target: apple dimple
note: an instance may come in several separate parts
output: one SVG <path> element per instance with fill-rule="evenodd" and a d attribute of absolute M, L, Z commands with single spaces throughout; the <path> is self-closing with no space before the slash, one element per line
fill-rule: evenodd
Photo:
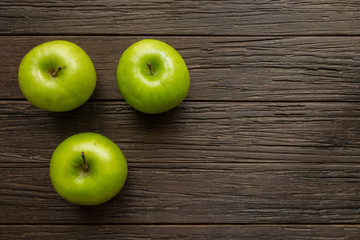
<path fill-rule="evenodd" d="M 163 61 L 164 61 L 160 55 L 156 54 L 152 55 L 147 55 L 143 56 L 141 61 L 145 63 L 142 68 L 142 72 L 148 81 L 151 81 L 158 80 L 159 76 L 164 72 L 164 68 Z"/>
<path fill-rule="evenodd" d="M 79 165 L 78 170 L 79 177 L 84 178 L 86 178 L 90 173 L 89 169 L 88 171 L 84 171 L 82 168 L 82 166 L 80 166 Z"/>
<path fill-rule="evenodd" d="M 49 76 L 53 78 L 57 77 L 57 76 L 63 68 L 60 64 L 57 68 L 53 69 L 52 68 L 49 72 L 48 70 L 48 74 L 51 75 Z"/>

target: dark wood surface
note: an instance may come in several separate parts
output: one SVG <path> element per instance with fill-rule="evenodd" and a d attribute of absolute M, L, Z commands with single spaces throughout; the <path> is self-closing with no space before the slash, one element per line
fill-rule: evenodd
<path fill-rule="evenodd" d="M 276 1 L 272 0 L 250 1 L 97 1 L 9 1 L 0 1 L 0 239 L 332 239 L 359 239 L 360 233 L 360 1 L 348 1 Z M 88 131 L 101 133 L 116 142 L 128 159 L 129 175 L 123 190 L 111 202 L 95 207 L 79 207 L 63 201 L 51 186 L 48 170 L 50 157 L 56 146 L 64 139 L 74 134 Z M 45 112 L 30 105 L 23 97 L 17 83 L 17 70 L 22 57 L 33 47 L 43 42 L 57 39 L 69 40 L 81 46 L 93 60 L 98 76 L 97 88 L 89 102 L 74 111 L 63 113 Z M 144 38 L 154 38 L 167 42 L 177 49 L 187 63 L 191 78 L 190 91 L 185 101 L 174 110 L 158 115 L 146 115 L 133 110 L 122 98 L 116 86 L 116 67 L 122 52 L 133 43 Z"/>
<path fill-rule="evenodd" d="M 0 33 L 9 34 L 81 34 L 98 34 L 145 35 L 149 34 L 164 35 L 295 35 L 326 35 L 341 34 L 345 35 L 360 34 L 359 22 L 360 18 L 360 9 L 358 0 L 287 0 L 283 1 L 273 0 L 246 0 L 242 1 L 234 0 L 201 0 L 197 1 L 191 0 L 180 1 L 158 0 L 151 1 L 107 0 L 79 1 L 75 0 L 59 1 L 55 0 L 41 1 L 21 0 L 23 1 L 3 0 L 1 4 L 2 13 L 0 19 L 4 23 L 0 25 Z"/>

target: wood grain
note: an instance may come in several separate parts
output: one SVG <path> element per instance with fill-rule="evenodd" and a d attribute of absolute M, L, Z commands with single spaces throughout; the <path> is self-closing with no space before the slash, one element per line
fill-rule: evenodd
<path fill-rule="evenodd" d="M 177 49 L 184 58 L 190 70 L 191 82 L 190 90 L 186 100 L 235 101 L 360 101 L 360 37 L 250 37 L 155 37 L 167 42 Z M 78 44 L 87 52 L 93 61 L 98 74 L 98 83 L 92 99 L 103 100 L 122 99 L 116 84 L 116 71 L 118 60 L 126 48 L 143 37 L 93 36 L 89 37 L 39 36 L 26 37 L 16 36 L 6 37 L 2 36 L 0 40 L 0 58 L 4 60 L 0 66 L 0 99 L 23 99 L 22 95 L 17 82 L 17 71 L 22 58 L 32 48 L 41 43 L 52 40 L 59 39 L 69 40 Z"/>
<path fill-rule="evenodd" d="M 186 162 L 178 163 L 168 162 L 144 164 L 133 159 L 129 164 L 129 174 L 124 189 L 113 199 L 104 205 L 93 207 L 80 207 L 66 202 L 56 193 L 51 184 L 47 167 L 39 168 L 20 164 L 16 167 L 1 168 L 0 183 L 0 224 L 71 224 L 207 224 L 244 223 L 301 224 L 320 223 L 333 224 L 358 223 L 360 219 L 360 195 L 358 189 L 360 182 L 360 165 L 347 163 L 321 164 L 303 164 L 259 163 L 255 164 L 239 163 L 192 163 Z"/>
<path fill-rule="evenodd" d="M 170 1 L 166 0 L 146 1 L 119 1 L 111 0 L 79 1 L 75 0 L 65 1 L 35 1 L 24 0 L 20 1 L 2 0 L 0 7 L 0 34 L 122 34 L 145 35 L 149 34 L 168 35 L 299 35 L 360 34 L 360 8 L 357 0 L 334 0 L 330 1 L 320 0 L 301 1 L 295 0 L 278 1 L 268 0 L 253 1 L 249 0 L 243 1 L 230 0 L 224 1 Z"/>
<path fill-rule="evenodd" d="M 266 162 L 305 162 L 336 163 L 341 162 L 360 163 L 360 139 L 360 107 L 358 103 L 272 103 L 268 102 L 246 103 L 184 102 L 177 108 L 167 113 L 159 115 L 146 115 L 133 110 L 127 103 L 114 101 L 89 102 L 77 110 L 65 113 L 53 113 L 40 110 L 31 106 L 27 101 L 0 101 L 0 164 L 7 167 L 20 165 L 43 167 L 47 165 L 53 151 L 58 144 L 66 138 L 76 133 L 91 131 L 100 133 L 112 139 L 123 149 L 130 162 L 149 164 L 161 164 L 165 162 L 199 164 L 217 163 Z"/>
<path fill-rule="evenodd" d="M 257 103 L 185 102 L 172 111 L 161 115 L 147 115 L 136 112 L 124 102 L 110 101 L 91 102 L 77 110 L 65 113 L 51 113 L 39 110 L 24 101 L 0 101 L 0 136 L 7 136 L 0 139 L 0 170 L 0 208 L 2 224 L 44 224 L 48 223 L 95 224 L 142 224 L 146 224 L 261 223 L 304 223 L 358 223 L 360 218 L 359 185 L 360 179 L 359 150 L 360 112 L 358 103 L 343 102 L 337 103 L 275 103 L 263 102 Z M 112 201 L 102 206 L 87 208 L 74 206 L 63 201 L 52 188 L 48 173 L 49 158 L 56 145 L 70 135 L 85 131 L 93 131 L 101 133 L 113 140 L 122 148 L 129 162 L 129 177 L 124 190 Z"/>
<path fill-rule="evenodd" d="M 58 1 L 2 0 L 0 6 L 0 239 L 120 239 L 327 239 L 358 239 L 360 234 L 360 106 L 360 6 L 357 0 L 310 1 L 283 0 L 237 1 L 233 0 L 135 1 L 96 0 L 92 1 Z M 66 203 L 53 189 L 48 172 L 49 160 L 54 149 L 64 139 L 74 134 L 87 131 L 98 132 L 115 141 L 123 150 L 128 160 L 129 176 L 123 190 L 114 199 L 103 205 L 95 207 L 82 207 Z M 17 69 L 22 58 L 33 46 L 55 39 L 69 40 L 79 45 L 89 54 L 96 68 L 98 79 L 97 87 L 90 101 L 78 109 L 65 113 L 51 113 L 37 109 L 24 100 L 17 83 Z M 172 111 L 159 115 L 147 115 L 134 111 L 122 98 L 116 86 L 116 69 L 119 58 L 127 47 L 144 38 L 154 38 L 167 42 L 179 51 L 189 67 L 191 78 L 191 88 L 185 102 Z"/>
<path fill-rule="evenodd" d="M 47 225 L 35 226 L 22 225 L 18 226 L 0 225 L 1 239 L 7 240 L 20 239 L 43 239 L 48 238 L 56 240 L 59 239 L 85 239 L 89 240 L 96 239 L 125 239 L 129 240 L 160 239 L 179 239 L 183 240 L 192 239 L 203 240 L 234 239 L 280 240 L 307 240 L 311 239 L 324 240 L 357 240 L 360 233 L 360 225 L 294 225 L 281 225 L 277 226 L 257 225 L 253 226 L 243 225 L 221 225 L 217 226 L 199 225 L 193 226 L 189 225 L 171 226 L 141 226 L 135 225 L 131 226 L 117 225 L 78 226 L 74 225 L 51 226 Z"/>

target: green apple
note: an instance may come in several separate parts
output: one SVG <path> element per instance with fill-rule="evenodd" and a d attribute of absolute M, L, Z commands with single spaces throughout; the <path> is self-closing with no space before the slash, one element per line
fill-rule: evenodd
<path fill-rule="evenodd" d="M 66 200 L 72 203 L 80 205 L 96 205 L 101 204 L 109 200 L 119 193 L 123 186 L 127 177 L 127 162 L 121 150 L 116 144 L 106 137 L 96 133 L 81 133 L 72 136 L 63 141 L 55 150 L 50 161 L 50 176 L 53 186 L 59 195 Z"/>
<path fill-rule="evenodd" d="M 27 100 L 35 106 L 41 109 L 50 111 L 59 112 L 69 111 L 78 107 L 85 103 L 91 97 L 96 85 L 96 74 L 94 66 L 88 55 L 77 45 L 68 41 L 58 40 L 44 43 L 37 46 L 31 50 L 25 55 L 20 64 L 18 74 L 18 79 L 21 91 Z"/>
<path fill-rule="evenodd" d="M 119 61 L 117 69 L 117 81 L 120 92 L 126 101 L 134 108 L 141 112 L 153 114 L 161 113 L 169 110 L 181 103 L 188 93 L 190 81 L 189 73 L 186 65 L 180 54 L 173 48 L 164 42 L 152 39 L 145 39 L 131 45 L 122 55 Z"/>

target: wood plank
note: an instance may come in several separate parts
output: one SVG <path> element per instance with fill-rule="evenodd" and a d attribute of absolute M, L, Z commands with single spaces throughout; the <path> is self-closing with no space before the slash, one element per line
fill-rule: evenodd
<path fill-rule="evenodd" d="M 360 104 L 347 102 L 339 103 L 273 103 L 269 102 L 243 103 L 184 102 L 177 108 L 162 115 L 148 115 L 137 112 L 124 102 L 89 102 L 77 110 L 65 113 L 53 113 L 40 110 L 31 106 L 27 101 L 0 101 L 0 164 L 7 167 L 21 165 L 43 167 L 47 165 L 53 151 L 60 142 L 73 134 L 87 131 L 98 132 L 115 141 L 124 151 L 130 162 L 149 164 L 176 163 L 196 163 L 203 164 L 212 163 L 271 162 L 312 162 L 331 163 L 345 162 L 360 163 Z"/>
<path fill-rule="evenodd" d="M 143 34 L 182 35 L 186 34 L 195 35 L 306 35 L 337 34 L 360 34 L 360 14 L 358 0 L 334 0 L 330 1 L 320 0 L 301 1 L 295 0 L 278 1 L 264 0 L 254 1 L 250 0 L 242 1 L 230 0 L 222 1 L 170 1 L 166 0 L 148 1 L 120 1 L 110 0 L 80 1 L 76 0 L 62 1 L 35 1 L 24 0 L 20 1 L 5 0 L 1 1 L 0 34 L 132 34 L 136 35 Z"/>
<path fill-rule="evenodd" d="M 359 105 L 355 103 L 236 103 L 188 102 L 173 111 L 157 116 L 139 114 L 123 102 L 92 102 L 75 111 L 61 114 L 50 113 L 36 109 L 25 102 L 7 102 L 1 101 L 1 136 L 8 136 L 1 139 L 1 149 L 0 203 L 3 223 L 134 223 L 331 223 L 357 223 L 359 219 L 359 194 L 357 190 L 360 178 L 359 163 Z M 125 189 L 117 198 L 105 205 L 95 208 L 81 208 L 65 203 L 52 189 L 48 174 L 48 164 L 52 151 L 61 140 L 75 133 L 84 131 L 97 131 L 113 139 L 123 150 L 129 161 L 129 177 Z M 250 160 L 256 164 L 242 163 Z M 283 162 L 304 162 L 290 164 Z"/>
<path fill-rule="evenodd" d="M 191 85 L 187 100 L 238 101 L 360 101 L 360 37 L 289 37 L 283 38 L 249 37 L 155 37 L 167 42 L 176 48 L 183 56 L 190 70 Z M 122 37 L 108 36 L 74 37 L 52 36 L 24 37 L 17 36 L 13 37 L 0 37 L 0 58 L 4 60 L 0 66 L 0 99 L 19 99 L 23 97 L 17 83 L 17 71 L 22 58 L 33 47 L 43 42 L 58 39 L 65 39 L 79 44 L 89 55 L 93 61 L 97 71 L 98 79 L 97 87 L 92 99 L 122 99 L 116 84 L 116 71 L 118 60 L 125 49 L 133 43 L 145 37 Z"/>
<path fill-rule="evenodd" d="M 208 240 L 215 239 L 252 239 L 263 240 L 267 239 L 276 240 L 290 239 L 305 240 L 313 239 L 322 240 L 357 240 L 360 233 L 360 225 L 302 225 L 298 226 L 288 225 L 271 226 L 263 225 L 230 225 L 210 226 L 202 225 L 190 226 L 186 225 L 174 226 L 142 226 L 106 225 L 76 226 L 72 225 L 52 226 L 47 225 L 37 226 L 22 225 L 18 226 L 8 225 L 0 225 L 1 239 L 11 240 L 20 238 L 33 239 L 43 239 L 48 238 L 56 240 L 59 239 L 85 239 L 89 240 L 94 239 L 125 239 L 129 240 L 150 239 L 179 239 L 183 240 L 190 239 L 204 239 Z"/>
<path fill-rule="evenodd" d="M 93 207 L 81 207 L 66 202 L 56 193 L 51 184 L 47 167 L 22 167 L 21 163 L 17 167 L 1 168 L 0 183 L 0 224 L 106 224 L 202 224 L 251 223 L 290 224 L 331 223 L 335 224 L 360 223 L 360 194 L 358 190 L 360 182 L 360 165 L 347 163 L 321 164 L 298 164 L 264 163 L 260 164 L 222 163 L 178 163 L 168 162 L 144 164 L 133 159 L 129 164 L 129 173 L 127 181 L 121 193 L 104 205 Z"/>

